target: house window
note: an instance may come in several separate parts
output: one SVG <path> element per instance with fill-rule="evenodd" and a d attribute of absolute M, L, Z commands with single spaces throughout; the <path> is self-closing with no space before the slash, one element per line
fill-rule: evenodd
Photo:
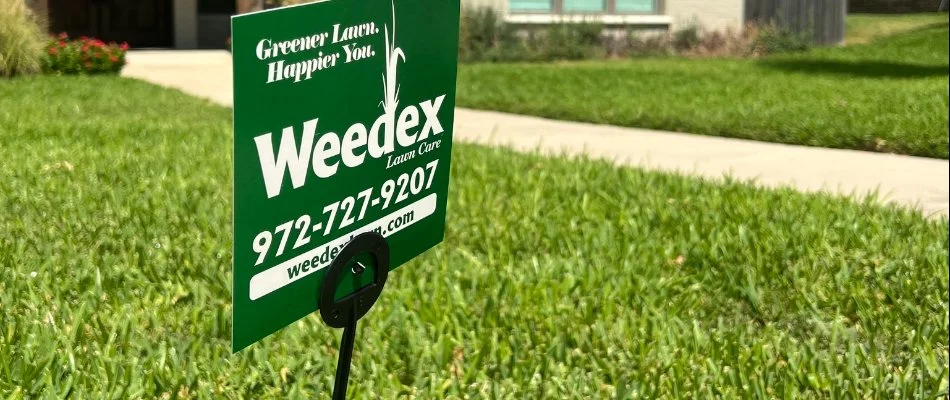
<path fill-rule="evenodd" d="M 658 0 L 508 0 L 509 12 L 516 14 L 521 13 L 545 13 L 588 14 L 608 13 L 627 14 L 654 14 L 659 12 Z"/>
<path fill-rule="evenodd" d="M 656 0 L 615 0 L 615 10 L 619 13 L 648 13 L 656 11 Z"/>
<path fill-rule="evenodd" d="M 594 12 L 602 12 L 606 10 L 605 5 L 605 0 L 563 0 L 563 12 L 571 13 Z"/>
<path fill-rule="evenodd" d="M 509 10 L 512 12 L 549 12 L 553 10 L 552 4 L 552 0 L 509 0 Z"/>

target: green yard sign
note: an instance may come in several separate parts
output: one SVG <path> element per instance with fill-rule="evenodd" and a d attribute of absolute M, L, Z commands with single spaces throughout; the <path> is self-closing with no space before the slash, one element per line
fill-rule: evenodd
<path fill-rule="evenodd" d="M 235 16 L 232 20 L 234 91 L 234 122 L 233 321 L 232 350 L 236 352 L 318 309 L 317 294 L 327 266 L 351 237 L 363 232 L 376 231 L 385 237 L 391 251 L 391 269 L 399 266 L 439 243 L 443 239 L 454 117 L 459 9 L 459 0 L 334 0 Z M 357 289 L 362 283 L 350 281 L 340 287 Z"/>

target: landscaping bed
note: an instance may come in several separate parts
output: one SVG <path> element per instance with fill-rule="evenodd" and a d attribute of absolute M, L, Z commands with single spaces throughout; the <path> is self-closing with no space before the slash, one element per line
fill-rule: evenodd
<path fill-rule="evenodd" d="M 107 43 L 96 38 L 83 36 L 71 39 L 65 32 L 51 36 L 47 35 L 47 21 L 36 16 L 23 0 L 0 0 L 0 78 L 8 78 L 20 75 L 28 75 L 39 73 L 59 75 L 66 74 L 118 74 L 125 64 L 125 55 L 129 48 L 127 43 Z"/>
<path fill-rule="evenodd" d="M 446 242 L 393 273 L 380 302 L 361 324 L 351 379 L 350 398 L 631 398 L 867 397 L 932 398 L 946 396 L 948 365 L 948 221 L 873 201 L 758 189 L 739 181 L 715 182 L 613 166 L 606 162 L 520 154 L 505 150 L 457 144 L 454 153 Z M 106 76 L 0 79 L 0 270 L 0 393 L 5 398 L 65 397 L 107 399 L 148 398 L 327 398 L 332 383 L 339 334 L 311 316 L 237 355 L 229 355 L 231 281 L 231 110 L 138 81 Z"/>

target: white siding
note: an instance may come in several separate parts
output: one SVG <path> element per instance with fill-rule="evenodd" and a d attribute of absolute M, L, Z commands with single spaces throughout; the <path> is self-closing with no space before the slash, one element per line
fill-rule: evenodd
<path fill-rule="evenodd" d="M 692 22 L 707 30 L 723 30 L 727 29 L 740 30 L 744 23 L 744 0 L 665 0 L 665 13 L 673 19 L 672 29 L 676 30 L 688 25 Z"/>

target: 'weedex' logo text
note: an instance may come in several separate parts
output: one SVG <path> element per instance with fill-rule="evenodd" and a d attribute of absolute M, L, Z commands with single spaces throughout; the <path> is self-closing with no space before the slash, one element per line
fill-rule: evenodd
<path fill-rule="evenodd" d="M 276 156 L 271 132 L 254 137 L 267 195 L 270 199 L 281 194 L 285 174 L 288 169 L 293 188 L 297 189 L 305 184 L 310 171 L 319 179 L 331 177 L 339 170 L 341 162 L 344 167 L 357 167 L 363 163 L 367 155 L 373 158 L 379 158 L 395 151 L 397 143 L 403 149 L 444 131 L 438 115 L 445 98 L 444 94 L 401 109 L 397 114 L 399 99 L 399 85 L 397 79 L 398 61 L 406 62 L 405 53 L 395 44 L 395 12 L 393 3 L 392 24 L 393 28 L 391 33 L 388 24 L 384 25 L 385 43 L 385 69 L 383 73 L 383 100 L 379 103 L 383 112 L 368 129 L 363 123 L 353 123 L 340 138 L 335 132 L 323 132 L 315 142 L 319 117 L 302 122 L 302 136 L 300 146 L 296 144 L 295 125 L 283 128 Z"/>

